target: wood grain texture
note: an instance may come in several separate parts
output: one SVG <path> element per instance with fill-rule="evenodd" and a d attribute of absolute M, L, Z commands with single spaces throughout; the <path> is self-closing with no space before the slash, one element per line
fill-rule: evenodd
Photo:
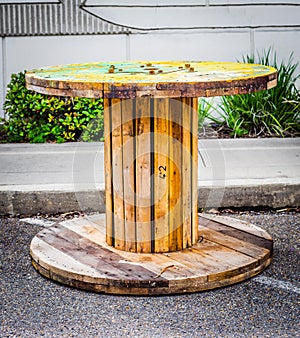
<path fill-rule="evenodd" d="M 104 159 L 105 181 L 105 188 L 106 210 L 106 239 L 108 244 L 113 245 L 114 243 L 114 235 L 113 212 L 113 193 L 112 170 L 112 151 L 111 153 L 112 145 L 112 136 L 111 131 L 112 133 L 111 110 L 111 103 L 109 99 L 104 99 L 103 105 L 104 111 Z"/>
<path fill-rule="evenodd" d="M 122 132 L 123 140 L 122 138 L 123 149 L 122 153 L 123 157 L 123 172 L 124 198 L 125 244 L 125 250 L 129 251 L 136 252 L 136 209 L 135 207 L 136 203 L 135 190 L 135 137 L 135 112 L 133 100 L 122 100 Z"/>
<path fill-rule="evenodd" d="M 123 156 L 122 121 L 122 112 L 121 101 L 118 99 L 111 99 L 111 124 L 112 128 L 111 137 L 111 145 L 112 169 L 113 195 L 112 193 L 113 202 L 113 214 L 114 220 L 113 224 L 114 228 L 114 246 L 121 250 L 125 250 L 125 222 L 124 199 L 124 186 L 123 163 Z"/>
<path fill-rule="evenodd" d="M 198 109 L 198 98 L 191 98 L 191 105 L 192 109 L 191 120 L 191 174 L 192 172 L 191 182 L 192 192 L 191 190 L 192 202 L 192 231 L 191 235 L 192 239 L 192 243 L 195 243 L 198 239 L 197 224 L 198 226 L 198 188 L 197 190 L 198 182 L 198 113 L 197 115 Z"/>
<path fill-rule="evenodd" d="M 64 221 L 42 230 L 32 240 L 30 250 L 33 265 L 42 275 L 59 282 L 85 290 L 114 294 L 143 295 L 151 295 L 196 292 L 225 286 L 240 282 L 254 276 L 265 269 L 270 264 L 272 257 L 272 250 L 237 238 L 231 233 L 226 235 L 222 233 L 205 226 L 206 222 L 203 217 L 199 217 L 199 232 L 203 240 L 189 248 L 177 252 L 149 254 L 135 253 L 119 250 L 107 244 L 105 238 L 105 215 L 99 214 L 90 217 Z M 217 217 L 212 223 L 222 224 L 222 217 Z M 267 238 L 271 238 L 263 229 L 259 231 Z M 272 246 L 272 239 L 268 239 L 270 248 Z M 242 224 L 243 229 L 246 233 L 246 225 Z M 239 223 L 235 222 L 237 228 Z"/>
<path fill-rule="evenodd" d="M 164 98 L 156 98 L 154 102 L 154 204 L 155 234 L 155 245 L 154 252 L 165 252 L 169 251 L 169 224 L 168 220 L 169 200 L 168 188 L 169 180 L 167 175 L 168 157 L 168 144 L 167 135 L 169 135 L 169 100 Z"/>
<path fill-rule="evenodd" d="M 252 227 L 247 226 L 246 223 L 233 220 L 230 222 L 228 218 L 223 218 L 225 219 L 221 223 L 217 221 L 216 222 L 217 218 L 213 218 L 209 216 L 202 217 L 202 223 L 206 225 L 204 226 L 218 232 L 241 240 L 267 249 L 272 251 L 272 245 L 270 241 L 270 236 L 264 232 L 263 232 L 257 227 L 252 226 Z M 259 229 L 257 232 L 257 228 Z"/>
<path fill-rule="evenodd" d="M 169 202 L 168 200 L 169 208 L 168 212 L 169 214 L 169 251 L 181 250 L 183 246 L 182 242 L 183 240 L 183 235 L 182 231 L 183 227 L 182 222 L 182 196 L 181 191 L 183 186 L 181 181 L 182 179 L 181 165 L 182 161 L 182 140 L 181 125 L 177 122 L 181 122 L 182 108 L 180 99 L 176 100 L 172 99 L 169 104 L 169 136 L 168 147 L 169 145 L 168 154 L 168 167 L 167 174 L 169 178 L 168 186 L 169 190 Z"/>
<path fill-rule="evenodd" d="M 195 62 L 179 61 L 159 62 L 155 61 L 151 62 L 139 61 L 141 62 L 117 62 L 107 63 L 103 62 L 83 64 L 76 64 L 47 67 L 26 72 L 26 82 L 27 88 L 44 94 L 68 96 L 115 98 L 132 98 L 144 96 L 161 97 L 203 97 L 242 94 L 268 89 L 276 86 L 277 72 L 274 68 L 261 65 L 247 64 L 228 62 L 207 62 L 201 61 Z"/>
<path fill-rule="evenodd" d="M 192 245 L 192 192 L 193 188 L 191 183 L 192 181 L 192 149 L 191 134 L 192 108 L 188 98 L 182 98 L 182 114 L 181 118 L 182 134 L 182 161 L 181 165 L 182 185 L 182 194 L 181 198 L 182 208 L 182 216 L 183 226 L 182 233 L 183 239 L 182 250 Z"/>
<path fill-rule="evenodd" d="M 150 107 L 151 101 L 147 98 L 139 98 L 135 100 L 136 102 L 136 155 L 135 159 L 136 163 L 136 170 L 135 174 L 136 184 L 136 232 L 137 252 L 151 252 L 151 243 L 152 239 L 151 228 L 151 196 L 152 192 L 151 181 L 151 126 Z"/>
<path fill-rule="evenodd" d="M 196 243 L 198 238 L 197 225 L 197 153 L 198 149 L 197 136 L 197 98 L 137 98 L 132 100 L 120 99 L 105 99 L 106 108 L 105 117 L 106 128 L 105 147 L 105 164 L 107 192 L 107 243 L 121 250 L 144 253 L 157 252 L 166 252 L 184 249 Z"/>

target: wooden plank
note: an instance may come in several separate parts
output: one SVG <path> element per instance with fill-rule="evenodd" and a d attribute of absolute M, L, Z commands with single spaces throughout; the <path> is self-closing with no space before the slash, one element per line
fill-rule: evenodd
<path fill-rule="evenodd" d="M 191 185 L 192 189 L 192 244 L 196 243 L 198 239 L 198 98 L 191 98 L 191 104 L 192 108 L 191 117 L 192 115 L 191 124 L 191 129 L 192 137 L 191 144 L 192 148 L 191 151 L 192 157 L 192 162 L 191 166 L 192 170 L 192 181 Z"/>
<path fill-rule="evenodd" d="M 135 266 L 134 272 L 132 269 L 132 265 L 127 263 L 122 263 L 122 257 L 117 253 L 112 251 L 107 248 L 98 245 L 84 237 L 83 237 L 60 224 L 46 229 L 36 236 L 55 248 L 72 257 L 78 261 L 94 269 L 102 271 L 110 278 L 116 278 L 116 277 L 124 279 L 132 278 L 136 280 L 141 280 L 146 276 L 150 279 L 154 278 L 155 274 L 141 266 Z M 160 276 L 158 279 L 164 280 Z"/>
<path fill-rule="evenodd" d="M 182 178 L 182 208 L 183 230 L 183 249 L 188 247 L 192 245 L 192 186 L 191 182 L 192 178 L 192 165 L 191 142 L 191 133 L 190 129 L 191 123 L 191 112 L 190 99 L 186 98 L 182 98 L 182 160 L 181 176 Z"/>
<path fill-rule="evenodd" d="M 271 262 L 271 259 L 269 259 L 260 265 L 254 266 L 250 264 L 247 266 L 240 268 L 234 269 L 231 271 L 226 271 L 216 274 L 212 274 L 208 276 L 207 285 L 211 289 L 218 288 L 230 285 L 241 282 L 255 276 L 261 272 L 269 266 Z"/>
<path fill-rule="evenodd" d="M 150 154 L 151 150 L 150 103 L 150 98 L 137 98 L 136 101 L 136 173 L 136 230 L 137 252 L 151 252 L 151 190 L 152 192 L 151 183 L 151 156 Z"/>
<path fill-rule="evenodd" d="M 239 269 L 244 266 L 257 266 L 258 261 L 252 257 L 244 254 L 240 252 L 224 246 L 220 244 L 209 241 L 205 240 L 200 244 L 195 244 L 192 248 L 188 249 L 198 256 L 204 256 L 203 262 L 210 261 L 210 264 L 215 261 L 217 269 L 223 272 L 229 270 Z M 201 264 L 201 257 L 198 262 Z M 212 270 L 210 274 L 213 274 Z"/>
<path fill-rule="evenodd" d="M 202 255 L 194 254 L 190 250 L 190 248 L 189 248 L 182 251 L 178 251 L 172 252 L 171 256 L 173 260 L 175 265 L 179 263 L 184 264 L 191 273 L 198 277 L 203 277 L 203 276 L 207 277 L 207 275 L 213 271 L 219 271 L 220 267 L 220 264 L 213 259 L 209 257 L 205 257 L 202 253 Z"/>
<path fill-rule="evenodd" d="M 229 226 L 235 229 L 241 230 L 254 235 L 258 237 L 264 238 L 268 240 L 272 240 L 272 238 L 266 231 L 259 227 L 246 221 L 238 219 L 236 219 L 232 217 L 215 215 L 211 214 L 205 214 L 201 213 L 201 218 L 210 220 L 224 224 Z"/>
<path fill-rule="evenodd" d="M 64 253 L 50 244 L 46 242 L 39 236 L 34 238 L 30 247 L 30 252 L 32 259 L 40 263 L 44 268 L 49 270 L 50 267 L 52 272 L 61 274 L 65 277 L 71 277 L 75 274 L 83 280 L 87 281 L 91 281 L 95 278 L 101 278 L 107 279 L 106 275 L 103 271 L 99 271 L 85 264 L 80 262 L 71 256 Z M 69 268 L 66 270 L 62 269 L 63 266 L 67 266 Z"/>
<path fill-rule="evenodd" d="M 199 235 L 207 240 L 220 244 L 225 247 L 229 248 L 249 256 L 253 258 L 259 258 L 260 260 L 268 258 L 270 254 L 269 250 L 255 245 L 224 234 L 218 232 L 208 228 L 199 225 Z"/>
<path fill-rule="evenodd" d="M 125 233 L 124 210 L 124 195 L 123 186 L 124 188 L 123 179 L 124 179 L 123 172 L 123 154 L 122 131 L 122 116 L 121 103 L 120 99 L 111 99 L 111 108 L 112 138 L 111 142 L 112 152 L 112 166 L 113 188 L 113 197 L 114 219 L 114 246 L 121 250 L 125 250 Z"/>
<path fill-rule="evenodd" d="M 163 269 L 167 268 L 162 275 L 166 278 L 183 278 L 196 276 L 195 274 L 189 270 L 187 266 L 179 262 L 174 260 L 166 254 L 137 254 L 125 251 L 121 251 L 109 246 L 105 242 L 105 236 L 102 229 L 105 229 L 105 218 L 101 217 L 97 222 L 97 229 L 94 223 L 87 220 L 79 219 L 70 220 L 64 222 L 64 227 L 68 228 L 82 237 L 87 239 L 111 251 L 116 253 L 123 258 L 123 261 L 133 265 L 140 265 L 153 272 L 157 276 Z"/>
<path fill-rule="evenodd" d="M 253 244 L 267 249 L 271 251 L 272 253 L 273 247 L 273 241 L 268 239 L 263 238 L 259 236 L 257 236 L 244 230 L 240 230 L 227 225 L 220 222 L 212 221 L 205 219 L 205 221 L 201 220 L 201 224 L 204 224 L 205 227 L 212 229 L 221 233 L 241 240 L 245 242 L 248 242 Z M 202 218 L 201 215 L 200 218 Z"/>
<path fill-rule="evenodd" d="M 124 206 L 125 228 L 125 250 L 129 251 L 136 252 L 136 225 L 135 206 L 136 202 L 135 197 L 135 112 L 133 102 L 133 100 L 122 100 L 122 121 L 123 165 L 123 173 L 124 177 L 123 181 L 124 187 Z"/>
<path fill-rule="evenodd" d="M 245 265 L 251 264 L 255 264 L 255 260 L 251 257 L 247 256 L 218 244 L 208 241 L 204 240 L 201 244 L 201 246 L 196 246 L 184 250 L 179 252 L 172 252 L 172 258 L 181 262 L 187 266 L 193 272 L 198 275 L 208 275 L 215 274 L 213 275 L 221 274 L 225 271 L 230 270 L 236 270 Z"/>
<path fill-rule="evenodd" d="M 169 118 L 168 114 L 169 110 L 169 99 L 156 98 L 154 101 L 154 203 L 155 237 L 154 252 L 165 252 L 169 251 L 169 236 L 168 213 L 169 208 L 168 185 L 167 169 L 168 165 L 168 144 L 169 140 L 168 135 Z"/>
<path fill-rule="evenodd" d="M 178 122 L 182 114 L 180 101 L 171 98 L 169 105 L 169 139 L 170 137 L 169 146 L 168 177 L 169 191 L 169 246 L 169 251 L 182 250 L 183 234 L 182 219 L 181 196 L 181 143 L 182 141 L 181 126 Z"/>
<path fill-rule="evenodd" d="M 60 228 L 57 229 L 58 232 L 59 230 L 60 236 L 56 234 L 58 233 L 52 229 L 45 231 L 43 236 L 40 234 L 36 237 L 42 240 L 53 248 L 60 251 L 64 254 L 73 258 L 77 262 L 97 271 L 102 271 L 100 272 L 108 277 L 105 278 L 116 278 L 118 275 L 122 278 L 126 278 L 126 272 L 117 270 L 107 261 L 108 259 L 105 260 L 106 252 L 102 250 L 96 252 L 93 247 L 88 245 L 89 243 L 71 231 L 64 231 Z M 68 268 L 69 271 L 69 265 Z"/>
<path fill-rule="evenodd" d="M 113 236 L 114 238 L 114 232 L 113 209 L 113 198 L 112 175 L 112 168 L 111 137 L 112 139 L 111 130 L 111 116 L 110 99 L 103 99 L 104 117 L 104 161 L 105 183 L 106 210 L 106 240 L 109 245 L 113 245 L 114 243 Z"/>
<path fill-rule="evenodd" d="M 108 245 L 104 240 L 105 234 L 103 230 L 105 226 L 105 215 L 100 214 L 96 221 L 94 219 L 90 220 L 90 217 L 86 217 L 77 219 L 68 220 L 63 222 L 63 226 L 68 229 L 76 233 L 82 237 L 86 238 L 95 243 L 106 248 L 111 248 L 109 249 L 115 252 L 115 250 L 118 254 L 124 252 Z"/>
<path fill-rule="evenodd" d="M 218 263 L 215 268 L 211 269 L 208 275 L 208 281 L 214 281 L 221 280 L 225 279 L 229 277 L 233 277 L 245 272 L 255 269 L 260 264 L 259 261 L 253 258 L 236 251 L 233 251 L 221 245 L 217 245 L 213 247 L 209 245 L 206 249 L 204 253 L 206 257 L 203 261 L 206 262 L 208 257 L 213 260 L 214 258 Z M 191 249 L 195 254 L 199 255 L 199 253 L 203 254 L 203 249 L 201 245 L 197 245 Z M 199 260 L 200 265 L 202 260 Z"/>

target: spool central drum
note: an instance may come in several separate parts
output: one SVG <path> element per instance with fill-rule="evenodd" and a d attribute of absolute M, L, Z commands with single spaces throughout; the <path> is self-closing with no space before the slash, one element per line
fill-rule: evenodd
<path fill-rule="evenodd" d="M 197 203 L 197 186 L 198 116 L 197 112 L 198 104 L 198 98 L 168 98 L 142 97 L 131 99 L 104 99 L 105 153 L 106 214 L 106 239 L 108 244 L 118 249 L 132 252 L 151 253 L 165 252 L 181 250 L 191 246 L 197 242 L 198 236 Z"/>

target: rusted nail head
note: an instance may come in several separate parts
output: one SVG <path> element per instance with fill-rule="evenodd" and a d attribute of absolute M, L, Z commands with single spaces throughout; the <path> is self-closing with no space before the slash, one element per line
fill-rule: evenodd
<path fill-rule="evenodd" d="M 155 73 L 155 71 L 153 70 L 149 70 L 149 74 L 152 75 L 156 74 Z"/>
<path fill-rule="evenodd" d="M 194 72 L 194 68 L 192 67 L 190 67 L 189 70 L 190 72 Z"/>
<path fill-rule="evenodd" d="M 150 63 L 146 63 L 147 68 L 148 67 L 153 65 Z"/>
<path fill-rule="evenodd" d="M 186 63 L 185 66 L 185 68 L 190 68 L 190 64 L 188 63 Z"/>

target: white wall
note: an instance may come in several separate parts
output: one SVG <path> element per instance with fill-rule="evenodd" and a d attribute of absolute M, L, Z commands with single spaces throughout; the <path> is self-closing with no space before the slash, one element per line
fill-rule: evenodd
<path fill-rule="evenodd" d="M 68 63 L 74 63 L 91 62 L 101 60 L 106 61 L 113 60 L 126 59 L 126 36 L 122 35 L 96 35 L 92 36 L 59 36 L 37 37 L 24 37 L 6 38 L 6 69 L 8 74 L 18 71 L 27 70 L 34 68 L 38 68 L 49 65 L 56 65 Z"/>
<path fill-rule="evenodd" d="M 233 32 L 229 32 L 220 30 L 204 30 L 206 31 L 177 32 L 165 32 L 142 34 L 133 34 L 129 36 L 130 44 L 129 48 L 131 59 L 176 60 L 203 60 L 230 61 L 235 59 L 242 54 L 250 52 L 250 43 L 249 32 L 241 30 L 237 30 Z"/>
<path fill-rule="evenodd" d="M 254 32 L 254 51 L 260 51 L 268 47 L 268 46 L 272 46 L 278 57 L 278 59 L 282 59 L 287 60 L 292 52 L 294 55 L 294 61 L 300 61 L 300 28 L 298 29 L 274 30 L 262 29 Z M 300 68 L 298 68 L 298 72 L 300 72 Z M 300 23 L 300 16 L 299 21 Z"/>
<path fill-rule="evenodd" d="M 5 70 L 5 64 L 3 56 L 4 48 L 3 43 L 4 45 L 4 38 L 1 38 L 0 49 L 0 67 L 1 65 L 0 74 L 0 117 L 3 117 L 4 115 L 3 109 L 2 109 L 4 101 L 5 91 L 6 84 L 5 86 L 6 81 Z"/>
<path fill-rule="evenodd" d="M 1 73 L 0 82 L 0 103 L 2 108 L 5 89 L 12 73 L 50 65 L 96 61 L 123 60 L 200 60 L 235 61 L 245 55 L 273 47 L 279 59 L 287 59 L 292 51 L 294 55 L 294 61 L 300 61 L 300 0 L 280 1 L 274 0 L 270 1 L 250 0 L 246 1 L 234 0 L 206 0 L 196 1 L 192 0 L 156 1 L 158 3 L 184 6 L 185 13 L 190 13 L 190 17 L 182 14 L 183 7 L 172 8 L 171 16 L 164 21 L 162 12 L 144 20 L 135 16 L 129 17 L 120 17 L 121 9 L 131 13 L 127 8 L 119 8 L 119 3 L 130 5 L 154 3 L 152 1 L 122 0 L 88 0 L 86 4 L 85 15 L 92 13 L 99 16 L 98 20 L 113 20 L 115 25 L 122 23 L 133 26 L 144 25 L 143 30 L 132 29 L 129 33 L 112 34 L 47 36 L 6 36 L 1 38 L 0 53 Z M 79 4 L 80 0 L 64 0 L 70 7 L 72 2 Z M 145 7 L 142 12 L 146 15 L 148 7 Z M 237 6 L 233 5 L 245 3 L 249 5 Z M 199 7 L 185 7 L 195 4 Z M 290 4 L 282 7 L 282 3 Z M 166 29 L 166 25 L 174 25 Z M 261 5 L 266 2 L 270 5 Z M 92 5 L 97 7 L 87 7 Z M 0 116 L 4 114 L 2 110 Z"/>

